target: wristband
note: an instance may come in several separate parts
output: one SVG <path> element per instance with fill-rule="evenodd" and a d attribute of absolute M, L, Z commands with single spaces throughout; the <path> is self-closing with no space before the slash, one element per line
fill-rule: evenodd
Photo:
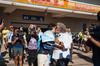
<path fill-rule="evenodd" d="M 92 40 L 94 38 L 92 37 L 89 39 Z"/>
<path fill-rule="evenodd" d="M 61 42 L 58 44 L 61 45 Z"/>
<path fill-rule="evenodd" d="M 93 36 L 88 36 L 88 39 L 91 39 L 92 37 Z"/>

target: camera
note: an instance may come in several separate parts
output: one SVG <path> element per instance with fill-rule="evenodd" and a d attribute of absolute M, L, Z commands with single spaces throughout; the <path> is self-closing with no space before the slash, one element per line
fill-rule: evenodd
<path fill-rule="evenodd" d="M 19 30 L 17 32 L 17 36 L 19 39 L 19 40 L 23 39 L 23 35 L 24 35 L 23 31 Z"/>
<path fill-rule="evenodd" d="M 34 26 L 32 30 L 31 28 L 31 31 L 35 31 L 35 27 Z"/>
<path fill-rule="evenodd" d="M 96 28 L 98 26 L 94 23 L 91 23 L 91 27 L 89 27 L 89 31 L 90 31 Z"/>
<path fill-rule="evenodd" d="M 96 40 L 100 40 L 100 26 L 95 25 L 97 24 L 92 23 L 90 29 L 89 27 L 89 32 L 92 37 Z M 93 43 L 89 40 L 85 43 L 87 44 L 91 44 Z"/>
<path fill-rule="evenodd" d="M 89 27 L 89 31 L 90 35 L 96 39 L 100 39 L 100 26 L 98 26 L 94 23 L 91 23 L 91 27 Z"/>

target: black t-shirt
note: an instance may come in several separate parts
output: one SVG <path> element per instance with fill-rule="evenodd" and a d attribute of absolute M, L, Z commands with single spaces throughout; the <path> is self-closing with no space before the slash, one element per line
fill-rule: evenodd
<path fill-rule="evenodd" d="M 93 58 L 92 56 L 93 61 L 100 61 L 100 48 L 94 44 L 89 40 L 86 42 L 87 43 L 85 44 L 93 49 Z M 100 40 L 99 39 L 99 41 L 100 41 Z"/>

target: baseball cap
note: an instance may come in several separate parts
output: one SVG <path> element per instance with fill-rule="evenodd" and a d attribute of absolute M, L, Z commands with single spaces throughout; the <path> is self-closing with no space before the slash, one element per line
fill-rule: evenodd
<path fill-rule="evenodd" d="M 11 28 L 13 28 L 13 26 L 8 27 Z"/>

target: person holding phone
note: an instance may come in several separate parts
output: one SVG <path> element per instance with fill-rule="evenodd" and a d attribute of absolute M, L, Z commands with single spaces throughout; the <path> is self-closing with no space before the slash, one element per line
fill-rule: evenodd
<path fill-rule="evenodd" d="M 91 47 L 93 50 L 92 50 L 93 51 L 93 57 L 92 57 L 92 61 L 93 61 L 94 66 L 100 66 L 100 38 L 99 37 L 100 37 L 100 26 L 96 27 L 96 29 L 94 29 L 94 35 L 93 34 L 91 35 L 91 32 L 86 31 L 86 35 L 88 37 L 88 40 L 86 41 L 85 47 L 86 47 L 86 50 L 87 52 L 91 51 Z M 98 30 L 97 32 L 99 32 L 95 35 L 95 31 Z M 94 35 L 95 35 L 95 36 Z"/>
<path fill-rule="evenodd" d="M 32 33 L 30 32 L 34 30 L 36 31 L 36 25 L 30 24 L 29 28 L 28 29 L 28 34 Z"/>
<path fill-rule="evenodd" d="M 40 39 L 41 34 L 42 36 L 43 34 L 43 33 L 40 26 L 37 26 L 37 28 L 36 32 Z"/>

